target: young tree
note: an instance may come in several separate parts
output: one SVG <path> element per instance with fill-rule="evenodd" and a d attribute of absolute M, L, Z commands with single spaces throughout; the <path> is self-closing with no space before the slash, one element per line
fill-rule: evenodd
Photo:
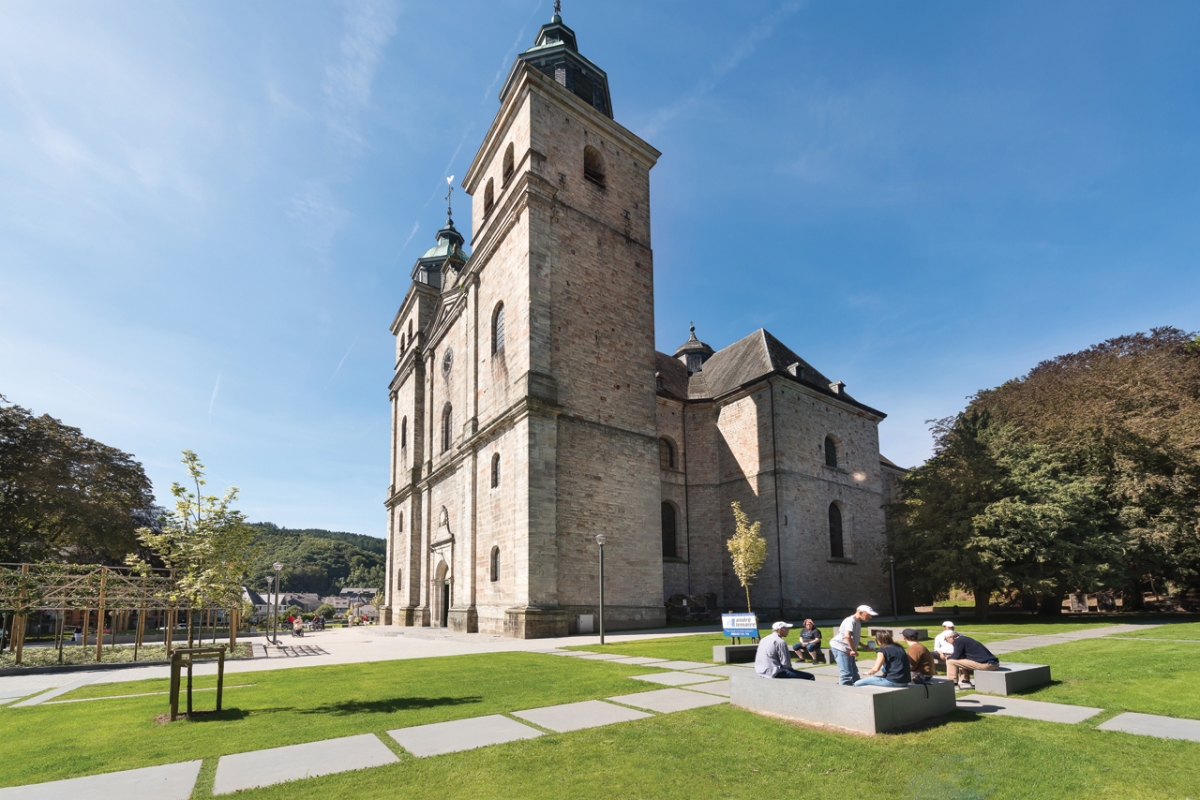
<path fill-rule="evenodd" d="M 194 452 L 185 450 L 182 461 L 195 488 L 194 493 L 180 483 L 173 483 L 171 491 L 176 499 L 175 510 L 167 513 L 158 532 L 143 527 L 137 533 L 143 545 L 173 571 L 176 579 L 171 601 L 183 603 L 191 608 L 230 608 L 240 604 L 243 580 L 251 557 L 251 532 L 242 513 L 230 508 L 239 490 L 232 486 L 222 498 L 202 494 L 204 467 Z M 149 571 L 150 565 L 137 554 L 127 557 L 127 564 L 143 572 Z M 192 616 L 189 612 L 188 643 L 192 644 Z"/>
<path fill-rule="evenodd" d="M 327 603 L 322 603 L 315 611 L 315 616 L 319 616 L 328 620 L 332 619 L 335 614 L 336 610 L 333 606 Z"/>
<path fill-rule="evenodd" d="M 750 596 L 750 586 L 767 558 L 767 542 L 760 534 L 761 522 L 751 523 L 748 517 L 742 510 L 740 502 L 732 502 L 732 507 L 736 522 L 736 532 L 726 544 L 730 553 L 734 571 L 746 593 L 748 613 L 752 611 Z"/>

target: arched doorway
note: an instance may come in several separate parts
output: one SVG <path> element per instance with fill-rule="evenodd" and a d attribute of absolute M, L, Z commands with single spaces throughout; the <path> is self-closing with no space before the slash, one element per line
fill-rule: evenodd
<path fill-rule="evenodd" d="M 448 565 L 445 560 L 440 560 L 436 569 L 433 590 L 435 605 L 433 617 L 435 627 L 448 627 L 448 614 L 451 603 L 451 578 Z"/>

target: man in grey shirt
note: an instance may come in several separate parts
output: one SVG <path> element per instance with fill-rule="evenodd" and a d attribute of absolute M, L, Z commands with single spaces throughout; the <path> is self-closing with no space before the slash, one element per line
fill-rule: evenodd
<path fill-rule="evenodd" d="M 787 645 L 786 640 L 792 626 L 788 623 L 780 621 L 773 624 L 771 634 L 761 639 L 758 646 L 755 662 L 756 673 L 762 678 L 796 678 L 810 680 L 815 680 L 814 676 L 791 668 L 790 650 Z"/>

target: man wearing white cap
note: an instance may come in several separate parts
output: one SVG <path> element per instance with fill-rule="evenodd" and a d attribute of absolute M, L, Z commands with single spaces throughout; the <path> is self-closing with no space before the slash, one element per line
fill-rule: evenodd
<path fill-rule="evenodd" d="M 936 661 L 940 661 L 945 667 L 945 661 L 953 652 L 954 647 L 952 643 L 948 641 L 950 634 L 955 631 L 955 626 L 954 622 L 948 620 L 942 623 L 942 632 L 935 637 L 933 649 L 933 655 Z"/>
<path fill-rule="evenodd" d="M 861 624 L 878 615 L 870 606 L 860 605 L 852 616 L 845 618 L 831 641 L 831 651 L 839 668 L 839 683 L 843 685 L 853 685 L 860 678 L 856 658 L 861 636 Z M 865 648 L 869 650 L 873 647 L 868 643 Z"/>
<path fill-rule="evenodd" d="M 779 621 L 772 624 L 772 634 L 762 638 L 759 643 L 756 655 L 755 664 L 756 673 L 762 678 L 794 678 L 815 680 L 814 676 L 792 668 L 790 652 L 786 640 L 792 626 L 788 622 Z"/>

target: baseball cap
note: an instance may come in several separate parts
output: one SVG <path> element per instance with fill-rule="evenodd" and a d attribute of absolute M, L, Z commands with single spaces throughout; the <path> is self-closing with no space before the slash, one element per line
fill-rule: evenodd
<path fill-rule="evenodd" d="M 915 629 L 907 628 L 903 629 L 901 633 L 904 638 L 918 639 L 918 633 Z"/>
<path fill-rule="evenodd" d="M 954 628 L 956 624 L 952 621 L 945 621 L 941 624 L 943 628 Z"/>
<path fill-rule="evenodd" d="M 790 623 L 782 621 L 778 621 L 772 624 L 772 630 L 776 631 L 782 628 L 788 628 L 795 627 Z"/>
<path fill-rule="evenodd" d="M 878 612 L 877 612 L 868 605 L 859 605 L 856 610 L 858 612 L 865 612 L 872 616 L 878 616 Z"/>

